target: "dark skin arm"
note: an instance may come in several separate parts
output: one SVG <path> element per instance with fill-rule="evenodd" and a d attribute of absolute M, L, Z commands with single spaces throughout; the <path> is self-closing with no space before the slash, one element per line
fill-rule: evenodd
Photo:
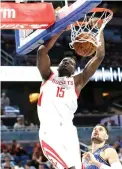
<path fill-rule="evenodd" d="M 90 76 L 91 78 L 101 63 L 104 58 L 105 53 L 104 42 L 103 32 L 101 32 L 100 39 L 101 44 L 100 44 L 98 48 L 97 46 L 96 54 L 86 65 L 82 73 L 77 74 L 79 75 L 74 76 L 74 80 L 75 84 L 78 94 L 80 94 L 81 89 L 87 84 L 90 78 Z"/>
<path fill-rule="evenodd" d="M 51 65 L 51 62 L 48 54 L 49 50 L 53 47 L 56 41 L 59 37 L 64 31 L 61 31 L 61 32 L 54 36 L 47 42 L 43 45 L 40 46 L 37 52 L 37 66 L 43 79 L 46 80 L 47 80 L 52 72 L 51 67 L 50 69 Z"/>

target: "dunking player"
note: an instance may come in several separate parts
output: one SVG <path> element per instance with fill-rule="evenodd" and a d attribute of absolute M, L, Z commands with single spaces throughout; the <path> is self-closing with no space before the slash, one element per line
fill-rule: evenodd
<path fill-rule="evenodd" d="M 108 141 L 109 135 L 107 128 L 103 125 L 99 124 L 98 125 L 97 124 L 93 130 L 91 137 L 92 145 L 92 152 L 88 152 L 84 154 L 83 159 L 83 168 L 88 169 L 122 169 L 122 166 L 119 160 L 118 155 L 115 149 L 114 149 L 108 144 L 106 144 L 107 139 Z"/>
<path fill-rule="evenodd" d="M 64 168 L 81 169 L 81 162 L 79 144 L 77 133 L 77 131 L 72 121 L 74 116 L 74 114 L 77 108 L 77 97 L 80 93 L 81 90 L 86 84 L 90 78 L 95 72 L 98 67 L 102 61 L 104 57 L 105 52 L 104 47 L 104 42 L 103 33 L 101 33 L 100 39 L 101 43 L 99 47 L 97 48 L 95 56 L 88 62 L 83 71 L 83 72 L 73 76 L 75 69 L 76 63 L 74 59 L 69 57 L 63 59 L 59 65 L 57 73 L 51 70 L 51 66 L 50 59 L 48 55 L 48 51 L 52 48 L 54 44 L 63 31 L 53 37 L 45 44 L 40 46 L 37 53 L 37 65 L 43 79 L 40 91 L 40 95 L 38 101 L 38 115 L 40 122 L 41 126 L 40 127 L 39 136 L 42 148 L 45 155 L 52 163 L 56 168 Z M 75 94 L 77 90 L 77 95 Z"/>

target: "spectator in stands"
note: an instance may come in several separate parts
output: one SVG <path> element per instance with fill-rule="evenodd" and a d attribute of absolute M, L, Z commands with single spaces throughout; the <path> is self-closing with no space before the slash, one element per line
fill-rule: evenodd
<path fill-rule="evenodd" d="M 1 152 L 3 152 L 3 149 L 7 149 L 7 145 L 2 141 L 4 140 L 1 140 Z"/>
<path fill-rule="evenodd" d="M 38 154 L 36 153 L 34 154 L 33 154 L 31 162 L 31 166 L 34 166 L 36 168 L 42 168 L 43 167 L 48 169 L 48 167 L 49 169 L 51 165 L 50 162 L 46 159 L 44 162 L 43 160 L 43 156 L 38 156 Z M 40 165 L 41 165 L 41 166 L 40 167 Z"/>
<path fill-rule="evenodd" d="M 0 121 L 1 125 L 0 123 L 1 127 L 1 131 L 8 130 L 7 126 L 4 125 L 2 120 Z"/>
<path fill-rule="evenodd" d="M 25 169 L 37 169 L 35 167 L 31 165 L 31 160 L 28 160 L 25 166 Z"/>
<path fill-rule="evenodd" d="M 41 147 L 40 143 L 36 143 L 33 149 L 33 154 L 35 154 L 39 157 L 40 155 L 41 157 L 43 153 Z"/>
<path fill-rule="evenodd" d="M 17 156 L 21 156 L 26 155 L 28 154 L 22 145 L 18 143 L 17 145 L 16 154 Z"/>
<path fill-rule="evenodd" d="M 117 136 L 117 142 L 122 149 L 122 140 L 120 136 Z"/>
<path fill-rule="evenodd" d="M 32 155 L 31 165 L 35 167 L 35 168 L 39 168 L 39 163 L 40 165 L 39 160 L 36 154 L 36 153 Z"/>
<path fill-rule="evenodd" d="M 113 145 L 113 147 L 117 152 L 118 154 L 119 152 L 119 148 L 120 148 L 118 143 L 116 141 Z"/>
<path fill-rule="evenodd" d="M 122 148 L 120 148 L 119 153 L 119 157 L 121 164 L 122 162 Z"/>
<path fill-rule="evenodd" d="M 2 169 L 16 169 L 13 167 L 15 167 L 14 163 L 10 160 L 9 156 L 7 156 L 5 157 L 5 161 L 6 162 L 2 163 L 1 167 L 2 165 Z"/>
<path fill-rule="evenodd" d="M 49 169 L 47 165 L 45 164 L 41 164 L 40 166 L 39 164 L 39 169 Z"/>
<path fill-rule="evenodd" d="M 111 126 L 117 126 L 117 123 L 116 125 L 115 120 L 111 120 Z"/>
<path fill-rule="evenodd" d="M 25 129 L 30 130 L 34 130 L 38 128 L 32 123 L 29 123 L 27 120 L 24 122 L 25 128 Z"/>
<path fill-rule="evenodd" d="M 28 128 L 29 127 L 29 123 L 28 120 L 25 120 L 24 122 L 25 128 Z"/>
<path fill-rule="evenodd" d="M 7 148 L 3 149 L 3 152 L 1 154 L 1 161 L 3 162 L 7 156 L 10 160 L 13 160 L 13 158 L 8 151 L 8 149 Z"/>
<path fill-rule="evenodd" d="M 13 139 L 10 151 L 11 156 L 12 155 L 16 155 L 17 147 L 17 142 L 18 141 L 14 140 Z"/>
<path fill-rule="evenodd" d="M 29 128 L 32 130 L 37 130 L 38 128 L 38 126 L 37 126 L 32 123 L 31 122 Z"/>
<path fill-rule="evenodd" d="M 10 105 L 10 101 L 9 96 L 8 98 L 5 92 L 2 93 L 1 102 L 1 107 L 3 111 L 5 107 L 5 106 L 9 106 Z"/>
<path fill-rule="evenodd" d="M 20 129 L 18 130 L 23 129 L 25 128 L 25 127 L 23 118 L 17 118 L 17 121 L 14 125 L 14 129 Z"/>
<path fill-rule="evenodd" d="M 111 120 L 108 120 L 107 123 L 107 125 L 106 125 L 108 129 L 111 129 L 112 124 Z"/>
<path fill-rule="evenodd" d="M 15 169 L 24 169 L 24 168 L 21 163 L 20 161 L 15 167 Z"/>

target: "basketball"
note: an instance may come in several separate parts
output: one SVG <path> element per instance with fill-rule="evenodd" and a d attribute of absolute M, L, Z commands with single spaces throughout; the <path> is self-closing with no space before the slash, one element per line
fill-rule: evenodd
<path fill-rule="evenodd" d="M 83 43 L 79 42 L 74 42 L 73 46 L 75 51 L 76 51 L 77 54 L 83 57 L 91 56 L 96 50 L 96 48 L 93 43 L 86 41 L 88 42 L 81 42 Z M 85 39 L 89 39 L 92 38 L 93 40 L 92 35 L 89 35 L 88 33 L 84 33 L 82 34 L 75 39 L 78 40 L 82 38 L 83 36 Z"/>

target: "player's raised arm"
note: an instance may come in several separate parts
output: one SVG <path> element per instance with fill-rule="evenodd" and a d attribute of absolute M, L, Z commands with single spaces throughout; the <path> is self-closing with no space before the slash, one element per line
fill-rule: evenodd
<path fill-rule="evenodd" d="M 54 46 L 54 44 L 58 38 L 63 32 L 62 30 L 61 32 L 54 36 L 47 42 L 43 45 L 42 45 L 38 48 L 37 55 L 37 66 L 40 72 L 43 79 L 46 80 L 48 79 L 52 71 L 51 72 L 50 65 L 51 65 L 49 56 L 48 55 L 49 50 Z"/>
<path fill-rule="evenodd" d="M 82 73 L 78 74 L 79 75 L 74 76 L 75 85 L 77 89 L 78 93 L 80 93 L 80 91 L 86 84 L 93 75 L 101 63 L 103 59 L 105 54 L 104 41 L 103 32 L 101 32 L 100 38 L 100 42 L 101 42 L 99 46 L 97 47 L 96 54 L 86 65 Z"/>

